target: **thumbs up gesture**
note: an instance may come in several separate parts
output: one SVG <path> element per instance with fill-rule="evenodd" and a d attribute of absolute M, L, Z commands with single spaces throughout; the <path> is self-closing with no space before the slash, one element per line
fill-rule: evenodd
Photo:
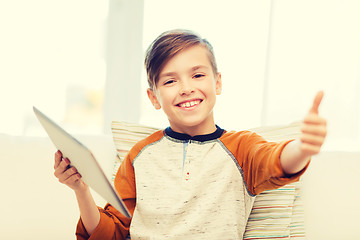
<path fill-rule="evenodd" d="M 303 121 L 303 125 L 301 131 L 302 133 L 300 139 L 301 143 L 300 148 L 304 156 L 311 156 L 315 155 L 319 153 L 322 145 L 323 145 L 327 132 L 326 124 L 326 120 L 319 116 L 319 106 L 322 100 L 324 93 L 321 91 L 319 91 L 314 99 L 313 104 L 310 110 L 306 116 Z"/>
<path fill-rule="evenodd" d="M 312 106 L 310 110 L 304 119 L 300 138 L 293 141 L 286 145 L 283 150 L 280 157 L 280 162 L 283 169 L 285 173 L 290 174 L 294 174 L 298 172 L 304 168 L 308 164 L 310 157 L 319 153 L 322 146 L 324 142 L 327 132 L 326 124 L 326 120 L 319 116 L 319 106 L 322 100 L 324 93 L 321 91 L 317 93 Z"/>

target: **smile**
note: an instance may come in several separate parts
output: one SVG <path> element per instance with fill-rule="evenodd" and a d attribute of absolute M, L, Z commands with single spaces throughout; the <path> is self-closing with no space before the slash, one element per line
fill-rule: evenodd
<path fill-rule="evenodd" d="M 201 100 L 192 100 L 194 101 L 189 101 L 180 103 L 176 106 L 178 106 L 182 108 L 190 108 L 200 104 L 201 102 Z"/>

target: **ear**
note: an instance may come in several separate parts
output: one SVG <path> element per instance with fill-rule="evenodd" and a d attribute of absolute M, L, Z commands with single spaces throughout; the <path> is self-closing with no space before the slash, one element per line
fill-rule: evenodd
<path fill-rule="evenodd" d="M 216 80 L 216 95 L 220 95 L 222 91 L 222 86 L 221 73 L 217 73 Z"/>
<path fill-rule="evenodd" d="M 156 109 L 158 110 L 161 109 L 161 106 L 157 98 L 155 93 L 152 89 L 148 88 L 147 91 L 147 93 L 148 97 L 152 104 L 155 108 Z"/>

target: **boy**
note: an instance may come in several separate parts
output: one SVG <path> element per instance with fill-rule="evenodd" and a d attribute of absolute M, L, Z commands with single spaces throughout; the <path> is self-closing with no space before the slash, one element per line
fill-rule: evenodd
<path fill-rule="evenodd" d="M 152 43 L 147 52 L 145 62 L 149 84 L 148 97 L 156 109 L 163 109 L 168 118 L 170 127 L 155 133 L 135 145 L 123 161 L 115 178 L 115 187 L 133 216 L 129 220 L 108 204 L 103 209 L 96 206 L 88 188 L 81 179 L 80 175 L 74 167 L 67 169 L 70 160 L 63 159 L 59 151 L 55 156 L 55 176 L 75 191 L 81 215 L 77 228 L 77 239 L 125 239 L 128 234 L 134 239 L 242 239 L 255 196 L 264 190 L 277 188 L 293 181 L 297 181 L 308 165 L 311 157 L 319 152 L 326 135 L 326 122 L 318 114 L 318 108 L 324 93 L 319 92 L 309 113 L 305 118 L 301 138 L 278 143 L 268 142 L 256 134 L 248 131 L 234 132 L 227 132 L 215 124 L 213 113 L 216 98 L 221 92 L 222 87 L 221 76 L 217 69 L 212 47 L 208 42 L 190 31 L 176 30 L 163 33 Z"/>

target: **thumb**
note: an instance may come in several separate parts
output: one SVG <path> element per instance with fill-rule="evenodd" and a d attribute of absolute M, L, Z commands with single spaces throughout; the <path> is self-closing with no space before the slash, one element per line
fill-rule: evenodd
<path fill-rule="evenodd" d="M 324 92 L 323 91 L 319 91 L 315 97 L 313 103 L 313 104 L 309 112 L 309 113 L 313 113 L 318 114 L 318 112 L 319 106 L 323 98 L 324 94 Z"/>

